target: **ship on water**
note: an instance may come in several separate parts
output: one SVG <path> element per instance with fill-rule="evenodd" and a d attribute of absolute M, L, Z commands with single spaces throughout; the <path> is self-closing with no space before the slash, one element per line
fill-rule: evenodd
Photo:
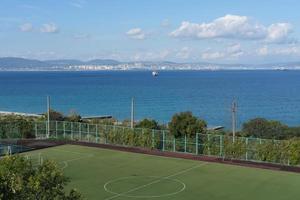
<path fill-rule="evenodd" d="M 156 71 L 153 71 L 152 74 L 152 76 L 156 77 L 157 76 L 160 74 Z"/>

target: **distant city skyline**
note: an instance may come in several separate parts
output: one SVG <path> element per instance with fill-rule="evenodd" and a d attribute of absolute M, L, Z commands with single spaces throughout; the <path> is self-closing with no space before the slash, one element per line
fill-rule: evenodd
<path fill-rule="evenodd" d="M 182 0 L 153 0 L 149 1 L 143 0 L 69 0 L 55 1 L 45 0 L 41 1 L 31 0 L 3 0 L 0 5 L 0 57 L 20 57 L 44 60 L 51 59 L 79 59 L 83 60 L 98 59 L 113 59 L 123 61 L 163 61 L 186 62 L 237 63 L 263 63 L 300 61 L 300 46 L 299 42 L 300 36 L 300 15 L 299 10 L 300 2 L 295 0 L 274 0 L 266 1 L 250 0 L 244 1 L 236 0 L 220 1 L 214 0 L 210 1 Z"/>

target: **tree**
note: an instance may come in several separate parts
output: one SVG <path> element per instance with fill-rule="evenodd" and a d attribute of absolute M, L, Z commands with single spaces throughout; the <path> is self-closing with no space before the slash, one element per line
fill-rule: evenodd
<path fill-rule="evenodd" d="M 138 122 L 136 126 L 134 127 L 141 128 L 155 129 L 159 129 L 159 125 L 158 122 L 154 121 L 156 120 L 148 119 L 143 119 L 142 121 Z"/>
<path fill-rule="evenodd" d="M 176 137 L 181 137 L 185 135 L 190 136 L 196 135 L 196 133 L 203 133 L 206 129 L 207 125 L 205 121 L 194 116 L 193 116 L 192 112 L 180 112 L 182 113 L 178 113 L 173 116 L 171 121 L 169 124 L 169 129 L 171 133 L 172 134 Z"/>
<path fill-rule="evenodd" d="M 286 138 L 286 133 L 288 133 L 288 129 L 290 128 L 286 125 L 281 123 L 282 122 L 272 120 L 268 120 L 263 118 L 255 118 L 243 124 L 242 133 L 244 136 L 251 137 L 257 137 L 267 139 L 281 139 Z"/>
<path fill-rule="evenodd" d="M 57 121 L 63 121 L 65 117 L 64 116 L 63 114 L 59 112 L 52 109 L 50 109 L 50 120 Z M 45 113 L 45 114 L 46 119 L 48 114 L 46 113 Z"/>
<path fill-rule="evenodd" d="M 30 200 L 78 200 L 82 199 L 81 195 L 75 190 L 71 190 L 67 195 L 64 188 L 69 180 L 63 175 L 62 171 L 55 162 L 48 160 L 41 165 L 36 168 L 32 165 L 31 161 L 24 158 L 20 156 L 8 156 L 0 159 L 0 199 L 11 200 L 27 199 Z"/>
<path fill-rule="evenodd" d="M 267 139 L 282 139 L 286 137 L 286 134 L 288 130 L 288 126 L 285 125 L 278 121 L 263 119 L 265 118 L 255 118 L 243 124 L 242 133 L 244 136 L 251 137 L 257 137 Z"/>
<path fill-rule="evenodd" d="M 77 122 L 81 122 L 81 117 L 75 110 L 71 110 L 69 114 L 65 119 L 66 121 Z"/>
<path fill-rule="evenodd" d="M 6 115 L 0 117 L 0 138 L 34 138 L 33 125 L 33 123 L 34 119 L 30 117 L 26 117 L 15 115 Z"/>

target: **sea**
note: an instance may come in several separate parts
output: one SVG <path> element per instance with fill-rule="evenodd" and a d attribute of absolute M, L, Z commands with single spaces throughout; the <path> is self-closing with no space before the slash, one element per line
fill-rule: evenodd
<path fill-rule="evenodd" d="M 231 125 L 231 106 L 233 101 L 237 101 L 237 124 L 240 129 L 243 123 L 252 118 L 261 117 L 274 120 L 279 120 L 291 126 L 300 126 L 300 71 L 270 71 L 256 70 L 249 71 L 243 70 L 223 71 L 160 71 L 158 77 L 153 77 L 151 71 L 94 71 L 60 72 L 0 72 L 0 111 L 7 111 L 33 113 L 45 113 L 47 108 L 46 96 L 51 96 L 51 107 L 56 110 L 67 114 L 74 111 L 83 116 L 94 116 L 111 115 L 119 120 L 129 119 L 131 110 L 131 99 L 135 99 L 135 116 L 137 120 L 148 118 L 154 119 L 162 123 L 168 123 L 176 112 L 191 111 L 195 115 L 207 121 L 209 126 L 224 126 L 229 129 Z"/>

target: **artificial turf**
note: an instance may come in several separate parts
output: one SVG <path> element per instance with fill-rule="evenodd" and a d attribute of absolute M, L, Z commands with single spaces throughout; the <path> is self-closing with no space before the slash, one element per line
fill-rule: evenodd
<path fill-rule="evenodd" d="M 76 145 L 64 145 L 40 150 L 27 153 L 33 157 L 40 153 L 44 159 L 52 159 L 58 162 L 59 166 L 63 168 L 65 175 L 72 179 L 67 188 L 77 188 L 83 195 L 86 199 L 105 200 L 130 200 L 134 199 L 181 200 L 294 200 L 300 198 L 300 174 L 288 172 L 283 172 L 252 168 L 243 167 L 181 159 L 155 156 L 117 151 Z"/>

